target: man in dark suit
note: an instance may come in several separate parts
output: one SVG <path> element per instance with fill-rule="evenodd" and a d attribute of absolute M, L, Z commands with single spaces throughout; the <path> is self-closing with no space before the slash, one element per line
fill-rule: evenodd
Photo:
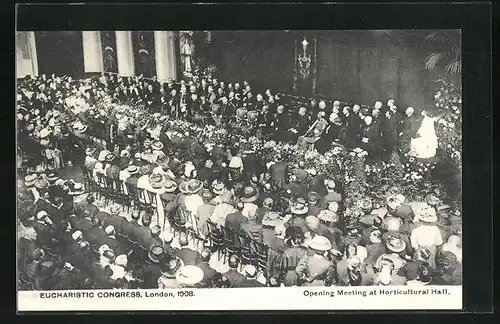
<path fill-rule="evenodd" d="M 209 287 L 213 279 L 217 272 L 217 271 L 210 267 L 209 263 L 211 255 L 210 251 L 207 249 L 205 249 L 201 252 L 200 257 L 200 262 L 196 265 L 201 269 L 202 269 L 204 275 L 203 279 L 201 283 L 205 286 Z"/>
<path fill-rule="evenodd" d="M 107 238 L 107 236 L 105 232 L 102 228 L 102 222 L 99 218 L 95 218 L 91 221 L 93 222 L 93 227 L 87 231 L 84 235 L 85 239 L 93 246 L 95 247 L 99 247 L 104 244 Z"/>
<path fill-rule="evenodd" d="M 259 113 L 258 120 L 258 124 L 260 128 L 269 126 L 272 120 L 272 116 L 273 117 L 270 111 L 269 110 L 269 105 L 264 105 Z"/>
<path fill-rule="evenodd" d="M 264 285 L 256 280 L 257 271 L 254 265 L 246 265 L 244 268 L 246 279 L 241 285 L 241 287 L 263 287 Z"/>
<path fill-rule="evenodd" d="M 176 252 L 177 256 L 183 261 L 184 265 L 194 265 L 198 264 L 200 259 L 200 255 L 198 252 L 188 248 L 188 240 L 187 235 L 183 234 L 182 234 L 179 239 L 180 250 Z"/>
<path fill-rule="evenodd" d="M 120 210 L 122 207 L 118 205 L 115 205 L 110 208 L 111 215 L 108 218 L 103 221 L 103 226 L 106 227 L 110 225 L 112 225 L 118 233 L 122 233 L 123 231 L 123 225 L 127 222 L 125 217 L 120 215 Z"/>
<path fill-rule="evenodd" d="M 199 180 L 203 181 L 207 181 L 211 184 L 215 179 L 215 174 L 213 168 L 213 163 L 212 159 L 207 159 L 205 162 L 205 166 L 199 170 L 198 175 Z"/>
<path fill-rule="evenodd" d="M 398 113 L 388 109 L 382 119 L 381 124 L 383 141 L 382 154 L 384 161 L 388 161 L 397 145 L 398 139 L 398 128 L 400 120 L 400 117 Z"/>
<path fill-rule="evenodd" d="M 152 234 L 150 226 L 151 222 L 151 214 L 147 213 L 143 215 L 142 220 L 142 226 L 138 227 L 136 227 L 135 232 L 134 238 L 133 240 L 137 242 L 137 243 L 145 248 L 149 248 L 151 241 L 152 243 Z"/>
<path fill-rule="evenodd" d="M 364 120 L 365 124 L 364 129 L 363 127 L 361 142 L 361 146 L 364 150 L 368 152 L 368 158 L 372 160 L 379 160 L 380 156 L 381 141 L 379 128 L 373 124 L 373 117 L 367 115 Z"/>
<path fill-rule="evenodd" d="M 238 257 L 236 255 L 232 255 L 229 259 L 228 263 L 230 268 L 228 271 L 223 274 L 225 277 L 229 279 L 230 283 L 230 288 L 238 287 L 242 287 L 243 282 L 246 280 L 246 277 L 237 271 L 237 269 L 239 261 Z"/>
<path fill-rule="evenodd" d="M 98 210 L 98 211 L 93 218 L 98 218 L 101 222 L 101 223 L 103 222 L 110 217 L 110 214 L 102 210 Z"/>
<path fill-rule="evenodd" d="M 418 130 L 418 120 L 416 116 L 414 116 L 414 110 L 412 107 L 408 107 L 405 112 L 406 116 L 400 119 L 399 124 L 399 148 L 402 153 L 407 153 L 410 149 L 411 139 L 415 137 L 416 133 Z"/>
<path fill-rule="evenodd" d="M 116 257 L 117 256 L 121 254 L 129 252 L 126 249 L 117 238 L 115 228 L 111 225 L 109 225 L 105 227 L 105 232 L 107 236 L 104 241 L 104 244 L 108 245 L 114 252 Z"/>
<path fill-rule="evenodd" d="M 277 107 L 277 111 L 273 121 L 272 120 L 271 125 L 273 128 L 274 133 L 276 142 L 278 142 L 286 140 L 286 131 L 289 127 L 290 121 L 289 123 L 289 118 L 288 114 L 284 111 L 284 107 L 285 106 L 281 105 Z"/>
<path fill-rule="evenodd" d="M 132 240 L 135 240 L 135 235 L 136 229 L 142 226 L 138 224 L 138 220 L 140 219 L 140 215 L 139 212 L 135 211 L 131 213 L 131 220 L 123 224 L 123 230 L 122 234 Z"/>
<path fill-rule="evenodd" d="M 38 221 L 32 226 L 37 234 L 37 241 L 43 246 L 53 245 L 53 240 L 55 237 L 57 230 L 55 225 L 49 217 L 45 211 L 38 212 L 36 217 Z"/>
<path fill-rule="evenodd" d="M 298 113 L 294 117 L 290 126 L 287 131 L 287 142 L 296 143 L 299 137 L 305 135 L 311 123 L 310 119 L 307 115 L 307 109 L 304 107 L 300 107 Z"/>
<path fill-rule="evenodd" d="M 92 218 L 92 216 L 90 210 L 85 210 L 83 216 L 83 218 L 79 220 L 78 219 L 74 220 L 74 224 L 72 224 L 72 226 L 75 230 L 79 230 L 85 234 L 87 232 L 93 227 Z"/>
<path fill-rule="evenodd" d="M 367 266 L 371 266 L 375 265 L 376 262 L 380 256 L 384 254 L 386 250 L 385 246 L 382 242 L 382 235 L 380 230 L 375 230 L 370 233 L 370 243 L 366 245 L 367 255 L 367 256 L 364 262 Z"/>
<path fill-rule="evenodd" d="M 247 222 L 247 218 L 241 214 L 244 207 L 244 205 L 242 202 L 238 202 L 236 206 L 236 211 L 227 215 L 225 221 L 225 226 L 230 229 L 231 229 L 237 233 L 239 232 L 243 223 Z"/>

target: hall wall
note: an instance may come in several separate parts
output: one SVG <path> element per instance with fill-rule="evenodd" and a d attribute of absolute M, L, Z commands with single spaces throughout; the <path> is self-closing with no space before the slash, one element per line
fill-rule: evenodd
<path fill-rule="evenodd" d="M 230 81 L 237 81 L 241 83 L 247 79 L 255 88 L 263 90 L 268 87 L 274 90 L 289 93 L 292 91 L 293 78 L 293 36 L 281 31 L 240 31 L 238 32 L 212 32 L 212 42 L 211 59 L 218 68 L 218 74 L 220 79 Z"/>
<path fill-rule="evenodd" d="M 84 71 L 82 32 L 74 31 L 51 31 L 49 32 L 35 32 L 37 53 L 38 57 L 38 68 L 40 74 L 45 74 L 68 75 L 74 77 L 84 77 Z"/>
<path fill-rule="evenodd" d="M 374 37 L 366 31 L 313 32 L 317 39 L 317 95 L 324 98 L 368 105 L 372 105 L 377 99 L 385 102 L 390 98 L 394 98 L 400 107 L 412 106 L 419 109 L 433 104 L 434 82 L 437 78 L 438 72 L 425 70 L 424 60 L 430 50 L 421 44 L 403 44 L 390 40 Z M 262 90 L 268 87 L 292 95 L 294 54 L 293 49 L 294 39 L 300 40 L 302 36 L 299 32 L 272 31 L 274 32 L 244 31 L 246 32 L 214 32 L 212 47 L 212 60 L 217 66 L 220 78 L 229 81 L 247 79 Z"/>

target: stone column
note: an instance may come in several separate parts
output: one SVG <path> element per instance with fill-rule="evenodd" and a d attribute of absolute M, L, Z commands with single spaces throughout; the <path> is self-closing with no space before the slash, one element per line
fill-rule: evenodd
<path fill-rule="evenodd" d="M 177 77 L 177 63 L 175 51 L 175 36 L 174 32 L 170 31 L 154 31 L 155 47 L 155 51 L 156 69 L 157 79 L 161 82 L 166 81 L 170 78 L 176 81 Z"/>
<path fill-rule="evenodd" d="M 117 56 L 118 74 L 121 76 L 135 76 L 135 69 L 133 48 L 131 32 L 129 31 L 116 31 L 116 46 Z"/>
<path fill-rule="evenodd" d="M 83 48 L 84 60 L 84 69 L 85 73 L 91 73 L 100 72 L 104 71 L 104 65 L 102 51 L 101 39 L 99 31 L 82 31 Z"/>
<path fill-rule="evenodd" d="M 33 31 L 21 31 L 16 33 L 16 78 L 21 78 L 27 75 L 38 75 L 38 63 L 37 56 L 35 35 Z"/>

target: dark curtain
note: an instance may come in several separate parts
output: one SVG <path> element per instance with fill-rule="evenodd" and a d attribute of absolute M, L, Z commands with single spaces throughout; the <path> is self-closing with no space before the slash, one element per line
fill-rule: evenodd
<path fill-rule="evenodd" d="M 219 78 L 228 82 L 242 82 L 247 79 L 252 85 L 255 91 L 264 91 L 267 87 L 277 92 L 291 93 L 293 82 L 294 46 L 293 36 L 283 32 L 273 31 L 241 31 L 237 32 L 212 32 L 212 60 L 216 65 L 218 70 Z"/>
<path fill-rule="evenodd" d="M 49 32 L 35 32 L 38 62 L 39 74 L 46 74 L 67 75 L 77 78 L 84 76 L 83 47 L 82 36 L 81 32 L 71 31 L 53 31 Z"/>
<path fill-rule="evenodd" d="M 117 59 L 116 48 L 116 37 L 114 31 L 101 31 L 101 41 L 103 54 L 104 68 L 105 71 L 108 72 L 118 73 Z"/>
<path fill-rule="evenodd" d="M 154 35 L 154 31 L 133 31 L 132 34 L 132 40 L 134 51 L 135 67 L 135 71 L 137 75 L 142 75 L 149 78 L 156 75 L 155 50 Z"/>
<path fill-rule="evenodd" d="M 404 109 L 408 106 L 423 108 L 432 103 L 433 90 L 432 74 L 425 70 L 424 61 L 429 49 L 409 44 L 399 43 L 393 40 L 379 39 L 373 37 L 364 32 L 351 32 L 347 34 L 338 33 L 321 39 L 318 43 L 318 93 L 325 98 L 366 105 L 371 105 L 378 100 L 385 102 L 390 98 L 394 98 L 400 109 Z"/>
<path fill-rule="evenodd" d="M 317 92 L 319 97 L 351 103 L 358 103 L 364 105 L 372 105 L 377 100 L 385 102 L 390 98 L 395 99 L 398 107 L 402 110 L 409 106 L 419 109 L 432 105 L 435 88 L 434 82 L 442 71 L 425 71 L 425 58 L 432 50 L 431 46 L 422 41 L 424 32 L 414 40 L 401 40 L 376 37 L 373 31 L 316 31 L 307 33 L 308 39 L 317 38 Z M 220 79 L 241 82 L 246 79 L 261 89 L 270 88 L 276 91 L 292 94 L 294 59 L 294 41 L 306 32 L 293 31 L 289 32 L 279 31 L 247 31 L 243 32 L 213 32 L 211 53 L 213 61 L 217 66 Z"/>

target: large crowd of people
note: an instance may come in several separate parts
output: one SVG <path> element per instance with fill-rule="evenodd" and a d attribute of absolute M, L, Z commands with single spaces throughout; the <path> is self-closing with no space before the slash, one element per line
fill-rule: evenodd
<path fill-rule="evenodd" d="M 204 142 L 198 134 L 176 128 L 174 124 L 212 125 L 217 129 L 240 129 L 248 135 L 323 153 L 336 145 L 349 148 L 360 147 L 368 152 L 369 160 L 387 160 L 393 155 L 410 153 L 420 122 L 410 106 L 402 113 L 391 98 L 385 107 L 379 100 L 370 108 L 354 105 L 341 107 L 339 101 L 313 100 L 299 107 L 288 105 L 269 90 L 254 95 L 249 82 L 227 84 L 214 78 L 201 77 L 179 83 L 134 77 L 126 78 L 104 73 L 99 76 L 82 80 L 54 76 L 29 77 L 18 81 L 17 115 L 19 188 L 18 193 L 18 266 L 21 289 L 154 288 L 198 287 L 327 286 L 461 284 L 461 230 L 448 231 L 436 224 L 440 201 L 430 194 L 416 211 L 402 195 L 389 195 L 386 206 L 375 208 L 367 201 L 362 202 L 364 214 L 354 228 L 343 226 L 343 183 L 335 183 L 329 176 L 279 158 L 266 159 L 242 143 Z M 210 261 L 222 253 L 229 269 L 221 273 L 212 268 Z M 78 179 L 69 171 L 78 169 L 84 176 Z M 201 241 L 196 247 L 190 244 L 191 237 Z M 261 273 L 265 280 L 256 280 Z"/>

